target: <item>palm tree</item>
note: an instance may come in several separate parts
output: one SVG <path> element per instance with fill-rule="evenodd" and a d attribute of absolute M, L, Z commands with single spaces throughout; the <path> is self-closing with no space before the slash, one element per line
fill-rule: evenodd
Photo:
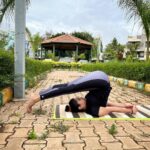
<path fill-rule="evenodd" d="M 31 45 L 32 50 L 35 52 L 38 50 L 41 44 L 42 40 L 42 38 L 39 33 L 37 33 L 33 35 L 32 35 L 30 31 L 26 26 L 26 33 L 28 37 L 29 41 Z"/>
<path fill-rule="evenodd" d="M 4 16 L 12 16 L 13 13 L 14 15 L 15 5 L 15 0 L 0 0 L 0 7 L 1 5 L 0 10 L 0 23 L 2 23 Z M 30 3 L 30 0 L 26 0 L 26 7 L 28 7 Z"/>
<path fill-rule="evenodd" d="M 147 40 L 147 44 L 146 59 L 147 60 L 149 59 L 149 55 L 150 41 L 150 4 L 149 0 L 118 0 L 118 5 L 123 9 L 125 9 L 129 20 L 134 19 L 135 23 L 140 22 L 140 24 L 141 24 L 146 35 Z"/>

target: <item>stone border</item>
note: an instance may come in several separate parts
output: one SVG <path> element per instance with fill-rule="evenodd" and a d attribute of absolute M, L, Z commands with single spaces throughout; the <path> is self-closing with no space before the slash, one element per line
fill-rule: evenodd
<path fill-rule="evenodd" d="M 150 84 L 148 84 L 141 82 L 132 80 L 128 80 L 123 78 L 119 78 L 111 76 L 109 76 L 110 81 L 113 81 L 119 83 L 117 84 L 128 86 L 128 87 L 136 89 L 147 92 L 150 92 Z"/>

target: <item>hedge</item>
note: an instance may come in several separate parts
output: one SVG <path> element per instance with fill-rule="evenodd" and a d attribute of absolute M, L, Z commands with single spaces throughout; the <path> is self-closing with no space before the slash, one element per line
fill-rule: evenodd
<path fill-rule="evenodd" d="M 148 62 L 114 62 L 100 63 L 90 64 L 92 63 L 86 64 L 81 65 L 81 69 L 85 71 L 90 71 L 101 70 L 105 72 L 109 75 L 121 78 L 124 78 L 130 80 L 142 81 L 143 82 L 150 83 L 150 61 L 146 61 Z"/>
<path fill-rule="evenodd" d="M 86 71 L 90 71 L 101 70 L 105 72 L 109 75 L 130 80 L 142 81 L 143 82 L 150 83 L 150 61 L 144 62 L 117 62 L 117 61 L 105 63 L 94 63 L 82 64 L 73 62 L 73 63 L 58 62 L 50 61 L 45 61 L 37 60 L 26 58 L 26 76 L 25 74 L 26 79 L 29 83 L 34 84 L 34 81 L 35 77 L 47 71 L 51 71 L 51 69 L 55 68 L 60 69 L 58 68 L 65 69 L 80 69 Z M 13 53 L 5 51 L 0 50 L 0 87 L 1 89 L 8 86 L 12 86 L 13 88 L 14 74 L 14 60 Z"/>
<path fill-rule="evenodd" d="M 2 88 L 9 86 L 13 87 L 14 81 L 14 58 L 13 53 L 5 51 L 0 50 L 0 89 L 4 89 Z M 28 80 L 33 86 L 35 79 L 34 77 L 43 73 L 47 71 L 51 71 L 52 67 L 51 63 L 47 62 L 42 62 L 44 61 L 37 60 L 26 58 L 26 72 L 25 76 L 26 80 Z"/>

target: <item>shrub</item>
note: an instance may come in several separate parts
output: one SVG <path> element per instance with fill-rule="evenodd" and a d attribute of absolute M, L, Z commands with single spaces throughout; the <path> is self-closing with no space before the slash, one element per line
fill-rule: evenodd
<path fill-rule="evenodd" d="M 131 80 L 141 81 L 145 82 L 150 83 L 150 61 L 148 62 L 123 62 L 114 61 L 106 63 L 86 64 L 82 64 L 81 67 L 82 70 L 89 71 L 101 70 L 105 72 L 109 75 L 111 75 L 117 77 L 123 78 Z"/>
<path fill-rule="evenodd" d="M 12 52 L 4 51 L 0 50 L 0 87 L 1 89 L 6 87 L 9 86 L 13 87 L 14 81 L 14 56 Z M 34 86 L 35 84 L 35 77 L 38 75 L 42 74 L 47 71 L 51 71 L 52 66 L 50 62 L 46 62 L 38 60 L 30 59 L 31 58 L 26 58 L 26 72 L 25 76 L 26 80 L 28 80 L 31 86 Z"/>

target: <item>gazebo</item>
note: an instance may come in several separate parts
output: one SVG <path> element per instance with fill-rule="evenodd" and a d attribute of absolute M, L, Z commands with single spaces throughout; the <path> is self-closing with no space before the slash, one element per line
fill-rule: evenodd
<path fill-rule="evenodd" d="M 45 51 L 45 53 L 49 50 L 51 50 L 53 52 L 54 56 L 60 56 L 58 57 L 64 56 L 62 55 L 66 52 L 65 51 L 69 52 L 74 51 L 76 54 L 77 57 L 80 51 L 80 53 L 85 53 L 87 51 L 91 51 L 87 54 L 89 54 L 89 58 L 91 58 L 92 43 L 89 42 L 73 36 L 69 34 L 65 34 L 63 35 L 49 39 L 45 40 L 41 43 L 41 50 L 44 51 Z"/>

